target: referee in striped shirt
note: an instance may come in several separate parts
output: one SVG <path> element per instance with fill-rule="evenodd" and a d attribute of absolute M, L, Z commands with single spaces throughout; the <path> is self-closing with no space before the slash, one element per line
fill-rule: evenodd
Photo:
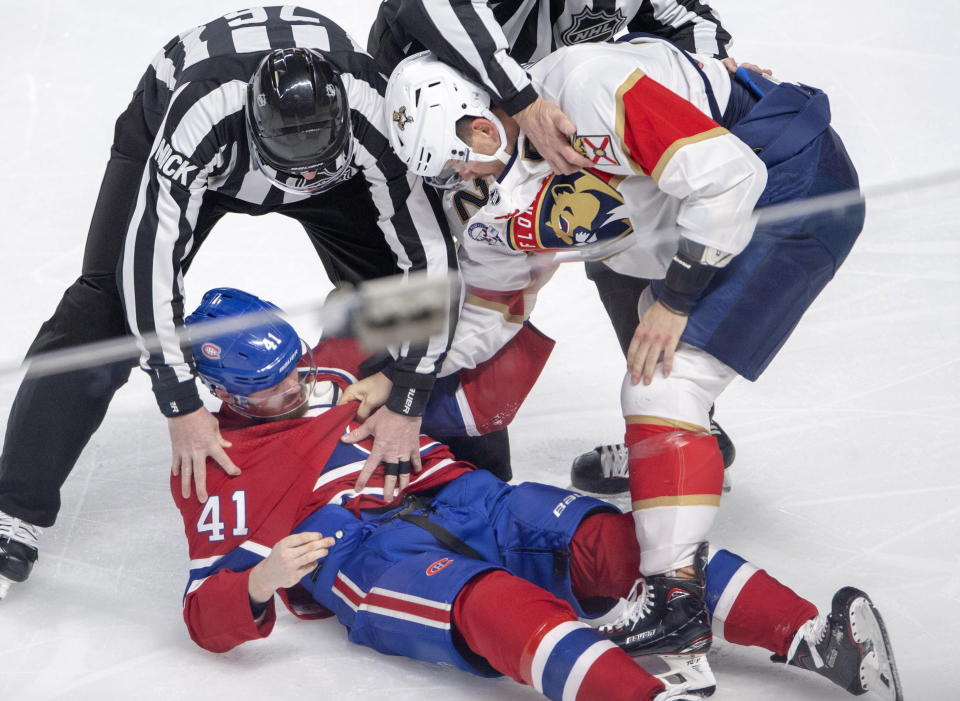
<path fill-rule="evenodd" d="M 391 149 L 383 121 L 384 80 L 375 62 L 333 21 L 311 10 L 295 7 L 265 7 L 235 11 L 174 37 L 152 61 L 116 127 L 114 141 L 87 239 L 81 276 L 68 290 L 28 351 L 28 355 L 129 334 L 158 333 L 161 349 L 144 352 L 142 365 L 149 374 L 160 410 L 168 419 L 173 451 L 173 470 L 180 473 L 185 497 L 194 485 L 198 498 L 205 500 L 205 461 L 209 455 L 228 472 L 236 473 L 212 416 L 204 409 L 193 377 L 191 350 L 181 347 L 175 335 L 183 320 L 183 275 L 216 222 L 227 213 L 263 214 L 277 212 L 301 222 L 335 286 L 416 270 L 443 277 L 456 269 L 456 254 L 435 194 L 413 179 Z M 46 527 L 54 523 L 60 504 L 59 490 L 90 437 L 100 425 L 114 392 L 128 379 L 132 363 L 121 363 L 23 381 L 12 408 L 0 463 L 0 521 Z M 447 329 L 427 342 L 405 346 L 401 357 L 384 371 L 395 383 L 385 407 L 367 421 L 377 439 L 371 461 L 419 461 L 419 418 L 452 337 L 457 310 L 453 299 Z M 288 69 L 293 77 L 307 71 L 331 123 L 271 129 L 269 89 Z M 0 576 L 8 558 L 16 581 L 25 577 L 37 556 L 33 544 L 21 553 L 0 546 Z M 313 139 L 332 148 L 318 163 L 297 163 L 297 149 L 310 148 Z M 248 92 L 258 104 L 248 106 Z"/>
<path fill-rule="evenodd" d="M 485 86 L 497 104 L 517 120 L 521 128 L 557 173 L 571 173 L 592 164 L 571 147 L 569 139 L 575 132 L 574 126 L 555 104 L 538 96 L 521 64 L 539 60 L 562 45 L 605 41 L 626 33 L 639 32 L 651 33 L 670 39 L 688 51 L 726 59 L 731 37 L 721 24 L 718 15 L 705 0 L 383 0 L 368 39 L 368 49 L 388 76 L 403 57 L 427 49 L 474 81 Z M 726 62 L 731 72 L 736 66 L 732 60 Z"/>

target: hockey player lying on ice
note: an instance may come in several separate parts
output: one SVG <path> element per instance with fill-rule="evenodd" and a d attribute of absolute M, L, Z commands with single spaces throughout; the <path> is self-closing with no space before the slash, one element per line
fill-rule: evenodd
<path fill-rule="evenodd" d="M 626 652 L 577 618 L 598 616 L 633 587 L 640 558 L 631 517 L 594 498 L 539 483 L 510 485 L 455 458 L 445 446 L 421 436 L 422 469 L 397 496 L 384 498 L 384 482 L 404 468 L 383 464 L 360 492 L 353 485 L 370 447 L 368 440 L 351 446 L 340 439 L 355 426 L 356 401 L 336 404 L 358 372 L 359 357 L 350 342 L 327 340 L 305 356 L 295 330 L 278 317 L 227 337 L 205 338 L 196 322 L 273 307 L 237 290 L 213 290 L 189 319 L 201 379 L 225 403 L 217 416 L 241 474 L 232 478 L 212 466 L 208 472 L 209 498 L 205 505 L 183 497 L 175 480 L 170 487 L 183 518 L 192 564 L 184 601 L 184 619 L 196 644 L 217 652 L 269 635 L 275 622 L 274 593 L 301 619 L 336 615 L 352 641 L 386 653 L 446 663 L 481 676 L 505 675 L 534 687 L 549 698 L 605 701 L 695 699 L 689 689 L 712 689 L 715 683 L 703 659 L 678 660 L 687 682 L 670 686 L 643 670 Z M 705 634 L 690 622 L 697 615 L 681 604 L 693 589 L 705 587 L 713 619 L 729 642 L 765 647 L 779 660 L 816 671 L 855 694 L 867 689 L 886 701 L 900 700 L 893 657 L 879 616 L 864 593 L 846 586 L 835 595 L 831 611 L 821 617 L 814 605 L 728 550 L 707 551 L 704 532 L 691 535 L 700 543 L 692 581 L 663 577 L 652 588 L 667 588 L 677 605 L 667 613 L 655 600 L 639 620 L 634 634 L 651 640 L 648 651 L 672 648 L 673 639 Z M 653 439 L 643 460 L 655 461 L 668 454 L 682 454 L 687 467 L 678 487 L 718 495 L 722 468 L 709 435 L 673 433 Z M 498 395 L 515 410 L 533 377 L 507 377 L 497 361 L 518 350 L 510 344 L 478 370 L 474 380 L 496 382 Z M 441 422 L 456 383 L 446 383 L 433 393 L 423 426 Z M 535 376 L 545 355 L 518 335 L 521 352 Z M 474 392 L 465 401 L 478 416 Z"/>

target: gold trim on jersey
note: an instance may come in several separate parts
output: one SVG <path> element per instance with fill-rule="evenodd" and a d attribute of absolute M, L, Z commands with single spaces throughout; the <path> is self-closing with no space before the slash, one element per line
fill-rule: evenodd
<path fill-rule="evenodd" d="M 625 110 L 623 98 L 625 94 L 631 90 L 646 74 L 640 69 L 635 69 L 628 77 L 624 83 L 616 90 L 615 97 L 615 118 L 614 131 L 620 143 L 622 151 L 627 157 L 628 162 L 632 170 L 639 175 L 648 175 L 635 160 L 626 143 L 624 134 L 625 122 Z"/>
<path fill-rule="evenodd" d="M 519 315 L 511 314 L 508 306 L 504 304 L 492 301 L 473 294 L 466 294 L 465 303 L 490 310 L 502 314 L 507 321 L 511 323 L 521 324 L 527 319 L 529 315 Z"/>
<path fill-rule="evenodd" d="M 537 150 L 530 140 L 524 136 L 522 140 L 521 160 L 528 161 L 541 162 L 544 160 L 542 155 Z"/>
<path fill-rule="evenodd" d="M 680 148 L 690 144 L 725 135 L 729 133 L 724 127 L 718 126 L 714 128 L 696 135 L 679 139 L 673 143 L 664 151 L 650 175 L 655 182 L 659 182 L 662 173 L 670 160 Z"/>
<path fill-rule="evenodd" d="M 709 433 L 708 429 L 691 423 L 659 417 L 638 415 L 632 415 L 625 417 L 626 424 L 648 424 L 652 425 L 673 427 L 679 429 L 702 433 Z"/>
<path fill-rule="evenodd" d="M 720 495 L 706 494 L 697 494 L 693 495 L 686 495 L 668 496 L 632 501 L 632 510 L 636 511 L 661 507 L 686 506 L 714 506 L 719 507 L 721 498 Z"/>

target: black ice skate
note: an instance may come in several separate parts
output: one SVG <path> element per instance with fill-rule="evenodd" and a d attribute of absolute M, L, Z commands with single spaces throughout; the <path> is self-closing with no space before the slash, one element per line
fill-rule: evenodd
<path fill-rule="evenodd" d="M 624 444 L 598 446 L 590 451 L 579 456 L 574 460 L 571 470 L 571 482 L 574 489 L 588 494 L 608 496 L 629 492 L 627 451 Z"/>
<path fill-rule="evenodd" d="M 704 573 L 707 551 L 706 542 L 698 550 L 695 560 L 695 576 L 689 579 L 670 575 L 656 575 L 637 580 L 620 617 L 612 623 L 599 628 L 599 632 L 633 656 L 657 655 L 668 665 L 669 671 L 657 676 L 685 691 L 709 696 L 715 689 L 716 683 L 705 656 L 712 643 L 711 624 L 704 597 Z"/>
<path fill-rule="evenodd" d="M 727 470 L 733 463 L 736 457 L 736 449 L 729 436 L 724 430 L 713 418 L 713 408 L 711 408 L 709 429 L 711 434 L 716 438 L 721 455 L 725 472 L 725 491 L 729 491 L 729 487 L 727 484 Z"/>
<path fill-rule="evenodd" d="M 628 452 L 624 444 L 611 444 L 596 447 L 592 450 L 577 457 L 571 466 L 571 483 L 573 489 L 587 494 L 605 497 L 623 494 L 629 492 L 628 469 Z M 710 432 L 717 440 L 724 464 L 724 492 L 730 491 L 730 487 L 727 469 L 735 459 L 736 451 L 732 441 L 722 428 L 711 417 L 710 424 Z"/>
<path fill-rule="evenodd" d="M 773 656 L 771 659 L 819 673 L 855 696 L 870 693 L 873 698 L 889 701 L 902 701 L 903 695 L 892 651 L 881 616 L 865 593 L 852 587 L 844 587 L 834 595 L 830 614 L 812 619 L 803 625 L 797 632 L 786 657 Z"/>
<path fill-rule="evenodd" d="M 25 581 L 38 557 L 37 543 L 42 529 L 0 511 L 0 599 L 4 598 L 12 584 Z"/>

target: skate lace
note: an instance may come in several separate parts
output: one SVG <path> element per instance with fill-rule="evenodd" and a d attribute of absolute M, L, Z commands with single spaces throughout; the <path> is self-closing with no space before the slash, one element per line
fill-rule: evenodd
<path fill-rule="evenodd" d="M 601 627 L 601 631 L 607 632 L 631 627 L 651 612 L 653 607 L 653 588 L 647 585 L 644 579 L 640 578 L 636 580 L 630 592 L 626 598 L 626 604 L 618 617 L 614 622 Z"/>
<path fill-rule="evenodd" d="M 625 444 L 617 444 L 613 445 L 604 445 L 600 447 L 600 459 L 603 476 L 606 478 L 613 477 L 624 477 L 628 475 L 627 462 L 627 450 Z"/>
<path fill-rule="evenodd" d="M 824 663 L 819 651 L 818 647 L 823 641 L 828 631 L 828 624 L 824 616 L 820 615 L 807 621 L 799 628 L 792 641 L 786 656 L 787 661 L 793 660 L 801 643 L 806 642 L 812 659 L 817 668 L 822 667 Z"/>
<path fill-rule="evenodd" d="M 17 541 L 34 548 L 38 546 L 39 537 L 42 532 L 42 528 L 33 525 L 18 518 L 12 517 L 0 511 L 0 540 Z"/>

